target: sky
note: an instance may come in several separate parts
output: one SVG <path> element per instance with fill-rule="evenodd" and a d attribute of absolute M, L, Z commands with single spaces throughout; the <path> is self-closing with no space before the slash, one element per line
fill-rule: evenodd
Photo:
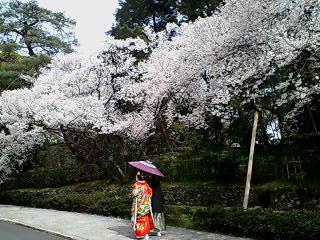
<path fill-rule="evenodd" d="M 64 12 L 66 17 L 74 19 L 77 23 L 75 30 L 75 34 L 78 40 L 80 45 L 77 51 L 82 52 L 89 52 L 93 51 L 102 45 L 106 37 L 105 32 L 109 30 L 114 22 L 114 14 L 118 6 L 118 0 L 37 0 L 40 6 L 56 12 Z M 29 0 L 25 0 L 26 3 Z"/>

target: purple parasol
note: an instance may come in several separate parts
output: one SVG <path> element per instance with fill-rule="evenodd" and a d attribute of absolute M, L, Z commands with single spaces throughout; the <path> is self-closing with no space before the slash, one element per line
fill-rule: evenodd
<path fill-rule="evenodd" d="M 131 161 L 133 162 L 129 162 L 129 166 L 130 165 L 145 172 L 150 173 L 154 175 L 155 175 L 159 176 L 164 177 L 164 176 L 156 166 L 154 165 L 149 161 Z"/>

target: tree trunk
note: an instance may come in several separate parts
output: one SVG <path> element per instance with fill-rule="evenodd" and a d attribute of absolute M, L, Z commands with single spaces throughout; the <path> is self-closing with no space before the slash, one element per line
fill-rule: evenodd
<path fill-rule="evenodd" d="M 24 40 L 28 50 L 29 55 L 31 56 L 35 56 L 36 55 L 34 51 L 33 50 L 32 46 L 30 42 L 26 40 Z"/>
<path fill-rule="evenodd" d="M 166 127 L 163 116 L 161 114 L 160 119 L 160 129 L 162 133 L 162 135 L 165 141 L 165 143 L 167 147 L 171 152 L 172 150 L 171 145 L 170 145 L 168 133 Z"/>
<path fill-rule="evenodd" d="M 156 33 L 157 31 L 156 20 L 155 11 L 153 14 L 152 20 L 153 18 L 153 28 Z"/>
<path fill-rule="evenodd" d="M 310 108 L 309 104 L 307 104 L 307 110 L 309 114 L 312 124 L 313 128 L 315 133 L 318 133 L 317 127 L 315 121 L 313 117 L 313 115 Z"/>

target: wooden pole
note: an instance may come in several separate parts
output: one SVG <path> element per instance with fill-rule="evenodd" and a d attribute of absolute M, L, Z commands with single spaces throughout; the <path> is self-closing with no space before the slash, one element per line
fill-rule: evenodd
<path fill-rule="evenodd" d="M 249 157 L 247 174 L 246 183 L 245 193 L 244 197 L 243 206 L 244 209 L 247 209 L 248 205 L 250 188 L 251 178 L 252 174 L 253 160 L 255 146 L 256 138 L 256 133 L 258 122 L 259 115 L 259 111 L 257 110 L 255 111 L 254 122 L 252 132 L 251 144 L 250 148 L 250 152 Z"/>

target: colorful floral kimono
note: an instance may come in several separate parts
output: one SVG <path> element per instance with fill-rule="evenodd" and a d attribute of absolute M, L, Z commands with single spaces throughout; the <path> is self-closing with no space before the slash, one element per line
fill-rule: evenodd
<path fill-rule="evenodd" d="M 138 238 L 142 238 L 152 230 L 153 230 L 154 226 L 153 220 L 152 217 L 151 200 L 152 194 L 152 190 L 148 184 L 144 181 L 137 181 L 133 186 L 133 193 L 132 191 L 134 198 L 132 209 L 132 218 L 133 228 L 135 232 L 136 237 Z"/>

